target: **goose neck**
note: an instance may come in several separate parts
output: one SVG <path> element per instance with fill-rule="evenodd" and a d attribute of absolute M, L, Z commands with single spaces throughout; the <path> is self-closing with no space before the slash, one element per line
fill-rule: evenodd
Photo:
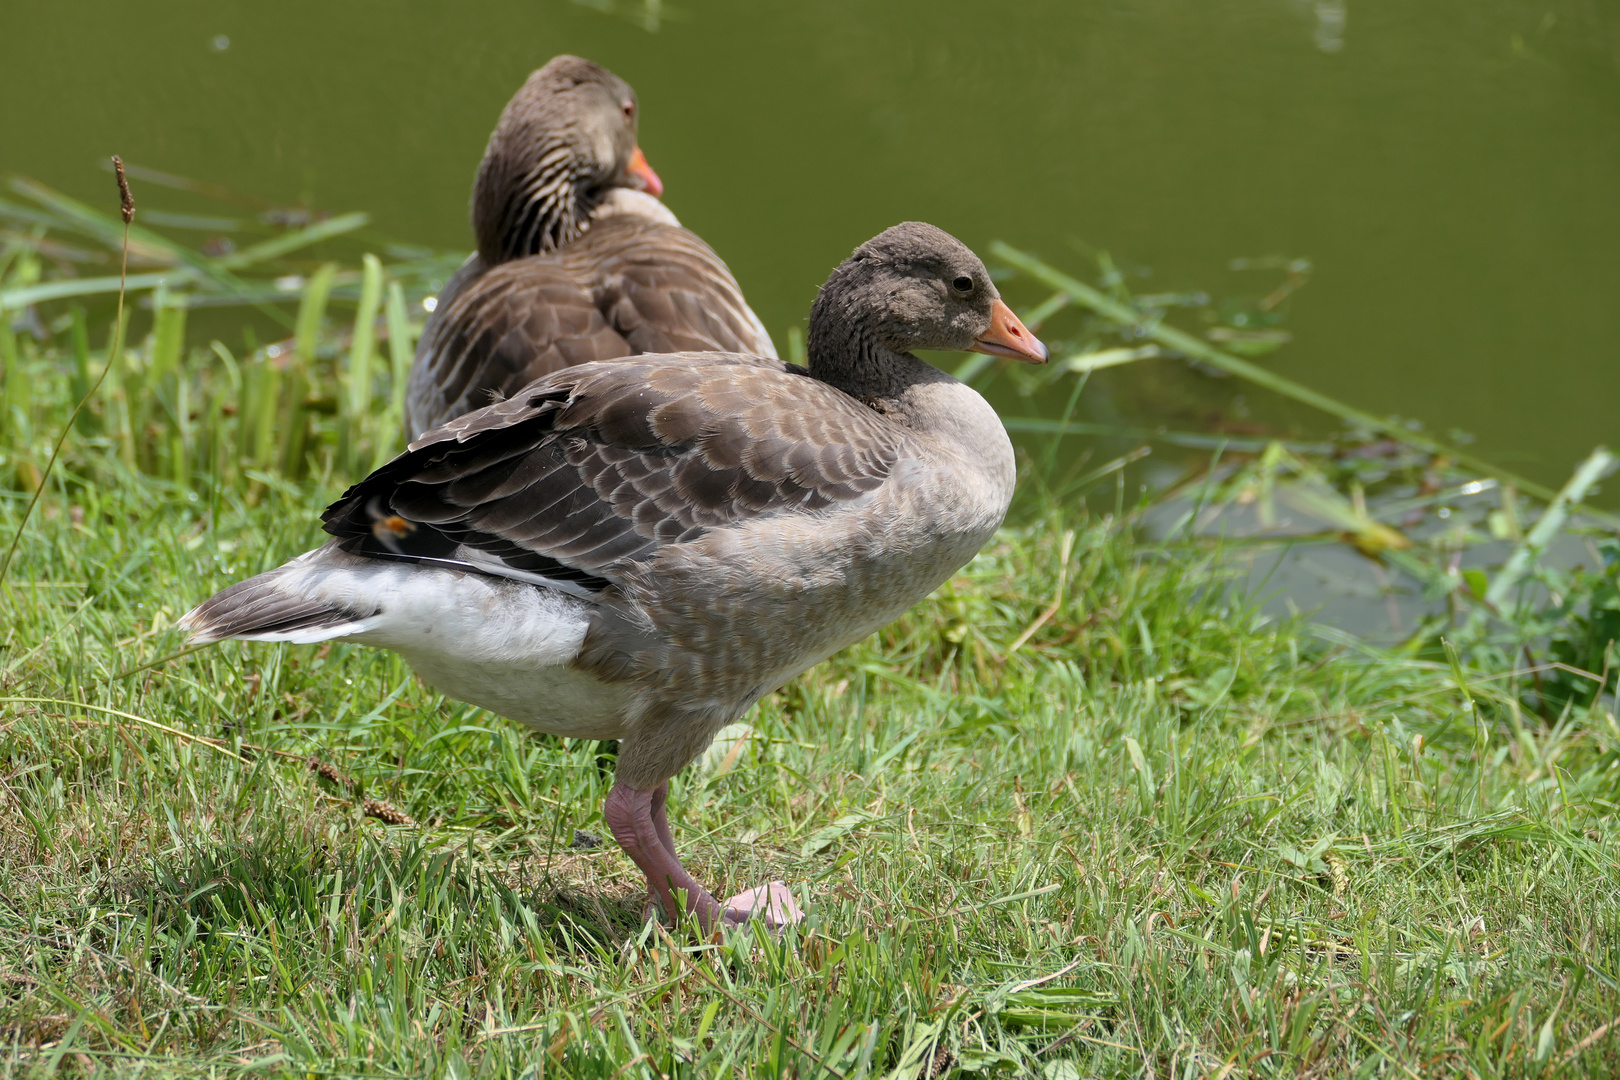
<path fill-rule="evenodd" d="M 818 326 L 813 319 L 807 344 L 808 367 L 812 376 L 884 411 L 889 411 L 904 398 L 906 390 L 933 369 L 909 353 L 895 350 L 881 341 L 871 326 L 859 321 Z"/>
<path fill-rule="evenodd" d="M 533 155 L 527 165 L 511 161 L 494 146 L 483 162 L 474 188 L 473 221 L 480 256 L 490 265 L 514 259 L 548 253 L 579 238 L 588 227 L 597 201 L 576 171 L 573 156 L 565 146 L 553 146 Z"/>
<path fill-rule="evenodd" d="M 806 357 L 811 375 L 885 412 L 896 411 L 908 388 L 938 372 L 908 352 L 890 346 L 879 332 L 881 305 L 873 301 L 874 284 L 866 267 L 845 264 L 835 271 L 818 294 L 810 313 Z"/>

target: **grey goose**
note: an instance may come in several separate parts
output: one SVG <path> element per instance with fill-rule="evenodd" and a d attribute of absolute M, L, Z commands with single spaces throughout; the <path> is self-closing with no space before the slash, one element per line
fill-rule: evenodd
<path fill-rule="evenodd" d="M 660 202 L 662 184 L 637 144 L 638 104 L 632 88 L 605 68 L 576 56 L 558 56 L 533 73 L 505 108 L 489 141 L 475 181 L 471 210 L 478 248 L 441 291 L 417 347 L 407 390 L 407 435 L 412 436 L 518 390 L 543 374 L 574 364 L 647 352 L 730 351 L 775 358 L 774 346 L 723 260 Z"/>
<path fill-rule="evenodd" d="M 1043 363 L 1048 353 L 1002 302 L 981 261 L 961 243 L 932 225 L 906 222 L 862 245 L 831 275 L 812 306 L 806 368 L 733 352 L 645 355 L 566 368 L 426 434 L 326 509 L 327 544 L 211 597 L 180 619 L 196 643 L 230 638 L 307 643 L 343 639 L 395 650 L 437 689 L 546 733 L 621 741 L 603 818 L 666 912 L 675 913 L 677 891 L 705 929 L 762 914 L 773 926 L 801 917 L 788 888 L 777 881 L 719 902 L 680 865 L 665 810 L 669 780 L 764 694 L 899 616 L 970 560 L 1001 524 L 1014 488 L 1014 453 L 995 411 L 975 391 L 913 355 L 915 349 L 970 350 Z"/>

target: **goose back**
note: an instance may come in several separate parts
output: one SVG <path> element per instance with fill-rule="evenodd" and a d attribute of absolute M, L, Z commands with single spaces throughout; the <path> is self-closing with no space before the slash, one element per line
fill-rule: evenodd
<path fill-rule="evenodd" d="M 509 396 L 537 378 L 577 364 L 644 353 L 729 352 L 775 358 L 774 346 L 724 262 L 706 243 L 685 228 L 639 215 L 619 214 L 597 222 L 577 240 L 551 254 L 509 261 L 486 269 L 480 256 L 473 256 L 444 291 L 419 344 L 406 392 L 411 436 Z"/>

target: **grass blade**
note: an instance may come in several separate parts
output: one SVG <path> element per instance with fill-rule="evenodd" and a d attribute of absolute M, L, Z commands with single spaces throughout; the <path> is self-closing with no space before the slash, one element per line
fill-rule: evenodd
<path fill-rule="evenodd" d="M 336 264 L 328 263 L 321 267 L 306 286 L 297 316 L 295 345 L 286 375 L 286 410 L 282 430 L 281 471 L 296 480 L 303 474 L 309 423 L 308 408 L 311 399 L 317 396 L 316 368 L 319 333 L 325 314 Z"/>
<path fill-rule="evenodd" d="M 372 362 L 376 333 L 376 322 L 382 297 L 383 271 L 380 259 L 369 253 L 364 256 L 362 290 L 356 313 L 344 380 L 346 384 L 344 423 L 340 459 L 346 472 L 352 473 L 358 466 L 358 448 L 363 431 L 370 419 L 372 387 Z"/>
<path fill-rule="evenodd" d="M 83 278 L 51 281 L 0 291 L 0 310 L 16 311 L 35 303 L 56 299 L 111 294 L 119 291 L 121 280 L 126 291 L 138 291 L 156 287 L 163 284 L 179 284 L 196 279 L 195 272 L 184 266 L 169 270 L 128 276 L 127 280 L 116 277 Z"/>
<path fill-rule="evenodd" d="M 1516 548 L 1488 588 L 1485 599 L 1488 604 L 1499 609 L 1548 543 L 1560 531 L 1574 507 L 1582 502 L 1594 484 L 1612 468 L 1616 460 L 1615 455 L 1600 446 L 1579 466 L 1564 487 L 1559 491 L 1535 525 Z"/>
<path fill-rule="evenodd" d="M 392 371 L 390 405 L 384 421 L 383 429 L 379 430 L 373 468 L 382 465 L 391 454 L 396 432 L 402 431 L 405 423 L 405 395 L 414 349 L 414 339 L 402 285 L 396 280 L 389 284 L 386 310 Z M 407 439 L 416 433 L 406 433 Z"/>
<path fill-rule="evenodd" d="M 113 216 L 104 214 L 28 178 L 18 177 L 12 181 L 13 189 L 39 202 L 72 222 L 87 234 L 114 248 L 122 244 L 122 227 Z M 215 260 L 151 231 L 130 225 L 131 246 L 137 251 L 159 255 L 189 269 L 198 276 L 228 291 L 244 289 L 244 283 Z"/>
<path fill-rule="evenodd" d="M 338 216 L 270 239 L 248 247 L 218 261 L 219 266 L 232 271 L 273 259 L 333 237 L 357 230 L 367 225 L 371 217 L 362 211 Z"/>

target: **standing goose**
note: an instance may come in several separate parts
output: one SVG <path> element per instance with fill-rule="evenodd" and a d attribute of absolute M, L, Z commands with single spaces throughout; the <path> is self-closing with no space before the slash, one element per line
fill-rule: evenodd
<path fill-rule="evenodd" d="M 490 139 L 475 182 L 472 214 L 478 247 L 442 291 L 418 345 L 407 389 L 407 425 L 412 436 L 514 392 L 541 376 L 572 364 L 649 352 L 725 350 L 775 358 L 773 344 L 720 257 L 658 201 L 663 186 L 637 145 L 637 100 L 628 84 L 595 63 L 565 54 L 533 73 L 505 108 Z"/>
<path fill-rule="evenodd" d="M 809 323 L 808 370 L 771 359 L 724 353 L 651 355 L 567 368 L 427 434 L 328 508 L 322 520 L 334 539 L 273 571 L 229 587 L 181 618 L 196 643 L 230 638 L 307 643 L 342 638 L 396 650 L 439 690 L 554 735 L 620 740 L 615 780 L 602 814 L 668 914 L 680 892 L 705 929 L 762 914 L 774 925 L 801 917 L 786 886 L 777 881 L 718 902 L 687 873 L 676 854 L 665 810 L 668 781 L 761 696 L 900 615 L 969 561 L 1002 522 L 1015 486 L 1013 449 L 995 412 L 975 391 L 912 355 L 912 349 L 971 350 L 1044 363 L 1048 352 L 1003 304 L 981 261 L 961 243 L 931 225 L 907 222 L 865 243 L 831 275 L 814 304 Z"/>

